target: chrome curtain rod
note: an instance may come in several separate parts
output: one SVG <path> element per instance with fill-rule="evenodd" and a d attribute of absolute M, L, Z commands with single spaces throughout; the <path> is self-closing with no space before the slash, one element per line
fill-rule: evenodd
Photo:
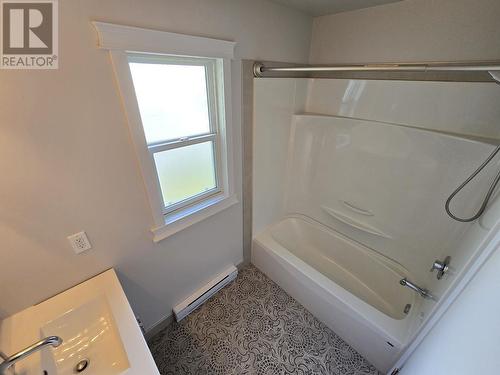
<path fill-rule="evenodd" d="M 445 80 L 460 81 L 460 74 L 464 74 L 464 81 L 474 81 L 474 73 L 479 74 L 477 81 L 493 81 L 500 82 L 500 61 L 485 61 L 477 62 L 459 62 L 405 63 L 386 63 L 337 65 L 296 65 L 280 66 L 273 63 L 267 64 L 260 62 L 254 62 L 254 77 L 287 77 L 286 73 L 297 73 L 302 77 L 306 77 L 305 73 L 314 76 L 320 73 L 345 73 L 360 74 L 367 73 L 372 75 L 370 79 L 391 79 L 391 73 L 399 74 L 406 79 L 411 79 L 411 73 L 421 74 L 416 76 L 416 80 L 425 79 L 422 74 L 429 73 L 437 80 Z M 373 74 L 384 73 L 380 78 Z M 445 77 L 444 74 L 453 75 L 452 77 Z M 282 73 L 280 75 L 272 73 Z"/>

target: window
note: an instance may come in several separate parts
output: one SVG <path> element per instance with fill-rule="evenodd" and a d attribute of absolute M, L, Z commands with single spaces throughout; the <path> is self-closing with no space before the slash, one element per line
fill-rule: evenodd
<path fill-rule="evenodd" d="M 233 180 L 231 132 L 231 61 L 236 43 L 231 42 L 97 22 L 93 22 L 98 34 L 100 47 L 109 50 L 127 117 L 128 122 L 154 218 L 153 235 L 156 242 L 237 203 Z"/>
<path fill-rule="evenodd" d="M 221 192 L 219 138 L 220 118 L 217 104 L 218 88 L 217 81 L 223 74 L 218 74 L 220 70 L 220 62 L 215 59 L 191 58 L 183 58 L 167 56 L 149 56 L 129 54 L 128 60 L 148 149 L 154 163 L 162 198 L 164 212 L 168 213 L 184 208 L 208 197 Z"/>

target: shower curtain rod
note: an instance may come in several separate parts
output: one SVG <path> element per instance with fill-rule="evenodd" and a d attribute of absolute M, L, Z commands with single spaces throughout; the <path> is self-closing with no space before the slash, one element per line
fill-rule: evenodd
<path fill-rule="evenodd" d="M 255 62 L 253 68 L 255 77 L 261 78 L 270 77 L 283 78 L 287 77 L 306 78 L 342 78 L 416 80 L 483 82 L 500 82 L 500 61 L 477 61 L 473 62 L 444 62 L 408 63 L 385 63 L 336 65 L 295 65 L 291 64 L 283 65 L 272 63 Z"/>

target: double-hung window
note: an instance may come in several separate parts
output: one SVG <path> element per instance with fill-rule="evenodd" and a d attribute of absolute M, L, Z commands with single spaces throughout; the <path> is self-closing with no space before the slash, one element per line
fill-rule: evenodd
<path fill-rule="evenodd" d="M 221 63 L 215 59 L 174 57 L 170 56 L 127 54 L 148 150 L 155 167 L 157 180 L 162 197 L 162 210 L 166 214 L 180 210 L 221 192 L 223 185 L 221 179 L 220 124 L 223 120 L 218 108 L 217 98 L 221 89 L 217 83 Z"/>
<path fill-rule="evenodd" d="M 237 203 L 233 183 L 231 116 L 231 62 L 235 44 L 232 42 L 110 24 L 94 22 L 99 38 L 100 47 L 110 51 L 119 87 L 154 218 L 154 240 L 158 241 L 166 237 Z"/>

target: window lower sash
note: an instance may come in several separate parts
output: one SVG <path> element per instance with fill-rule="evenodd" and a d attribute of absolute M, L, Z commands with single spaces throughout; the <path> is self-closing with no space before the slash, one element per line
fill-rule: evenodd
<path fill-rule="evenodd" d="M 207 191 L 206 191 L 176 203 L 163 208 L 164 215 L 168 215 L 180 210 L 187 208 L 198 203 L 203 200 L 216 195 L 222 193 L 222 189 L 218 187 Z"/>
<path fill-rule="evenodd" d="M 212 142 L 214 159 L 215 187 L 211 189 L 189 197 L 183 200 L 167 206 L 163 200 L 163 195 L 161 195 L 163 204 L 162 211 L 163 215 L 169 215 L 177 211 L 181 211 L 199 203 L 199 202 L 219 194 L 223 193 L 222 183 L 220 179 L 221 173 L 220 158 L 218 146 L 218 134 L 214 133 L 187 138 L 182 138 L 166 143 L 151 145 L 147 147 L 154 165 L 154 154 L 202 143 Z M 161 186 L 158 172 L 156 172 L 156 177 L 159 190 L 161 194 Z"/>

